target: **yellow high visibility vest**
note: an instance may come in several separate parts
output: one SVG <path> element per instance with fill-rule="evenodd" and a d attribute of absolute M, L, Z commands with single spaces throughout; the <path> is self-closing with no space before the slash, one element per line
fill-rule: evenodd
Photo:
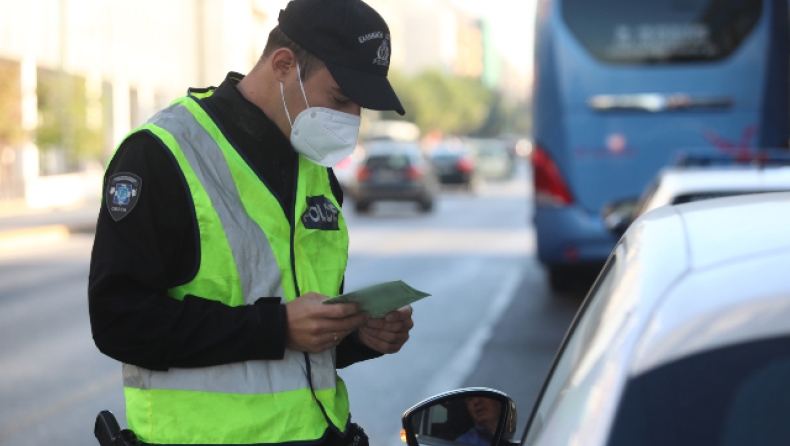
<path fill-rule="evenodd" d="M 278 200 L 232 145 L 206 111 L 200 100 L 214 91 L 201 94 L 191 94 L 175 101 L 134 132 L 145 131 L 158 138 L 173 155 L 185 178 L 194 206 L 200 240 L 199 269 L 193 281 L 169 290 L 171 297 L 181 300 L 188 294 L 218 301 L 229 306 L 249 305 L 261 297 L 280 297 L 284 303 L 310 291 L 332 296 L 339 291 L 347 263 L 348 237 L 346 223 L 331 189 L 327 169 L 299 156 L 293 215 L 285 215 Z M 330 423 L 345 432 L 349 419 L 347 388 L 335 371 L 335 349 L 309 355 L 287 348 L 283 360 L 257 360 L 200 368 L 173 368 L 163 373 L 124 363 L 123 376 L 128 425 L 142 441 L 151 444 L 264 444 L 316 440 L 324 434 Z"/>

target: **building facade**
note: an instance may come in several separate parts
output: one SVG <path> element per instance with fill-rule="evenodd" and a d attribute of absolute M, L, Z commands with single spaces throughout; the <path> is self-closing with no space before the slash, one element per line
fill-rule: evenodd
<path fill-rule="evenodd" d="M 84 170 L 87 162 L 100 171 L 122 138 L 175 98 L 184 94 L 187 87 L 218 85 L 228 71 L 247 72 L 261 55 L 269 32 L 276 24 L 278 14 L 288 0 L 139 0 L 132 2 L 93 0 L 0 0 L 0 110 L 0 201 L 24 196 L 38 177 Z M 392 67 L 408 75 L 427 69 L 439 69 L 451 74 L 480 79 L 490 86 L 500 85 L 501 62 L 487 41 L 485 23 L 442 0 L 367 0 L 389 22 L 393 43 Z"/>

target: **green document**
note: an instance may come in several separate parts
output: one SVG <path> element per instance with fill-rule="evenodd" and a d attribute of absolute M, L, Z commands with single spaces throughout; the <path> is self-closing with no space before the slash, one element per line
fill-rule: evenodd
<path fill-rule="evenodd" d="M 393 311 L 431 295 L 415 289 L 399 280 L 379 284 L 323 300 L 323 303 L 327 304 L 342 303 L 350 303 L 355 302 L 360 304 L 361 311 L 367 312 L 374 318 L 382 318 L 389 312 Z"/>

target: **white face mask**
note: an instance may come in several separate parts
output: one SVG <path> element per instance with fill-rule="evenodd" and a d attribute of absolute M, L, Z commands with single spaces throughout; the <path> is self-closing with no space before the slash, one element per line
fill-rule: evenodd
<path fill-rule="evenodd" d="M 300 70 L 297 63 L 297 71 L 301 89 L 307 108 L 299 114 L 292 123 L 284 96 L 283 85 L 280 81 L 280 88 L 287 117 L 291 126 L 290 140 L 295 150 L 311 161 L 322 166 L 331 167 L 353 153 L 357 141 L 361 118 L 355 115 L 321 107 L 310 107 L 302 84 Z"/>

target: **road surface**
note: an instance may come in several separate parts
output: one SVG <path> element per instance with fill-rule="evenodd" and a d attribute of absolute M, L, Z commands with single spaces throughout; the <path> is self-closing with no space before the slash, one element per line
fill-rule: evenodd
<path fill-rule="evenodd" d="M 523 168 L 514 180 L 487 184 L 475 195 L 453 190 L 443 192 L 432 214 L 421 214 L 411 204 L 387 203 L 375 207 L 370 215 L 354 215 L 351 203 L 345 206 L 351 241 L 346 290 L 397 278 L 433 295 L 414 304 L 415 327 L 407 345 L 397 354 L 362 363 L 338 371 L 349 387 L 352 417 L 369 435 L 373 446 L 399 445 L 400 415 L 417 401 L 443 391 L 466 386 L 487 386 L 507 392 L 520 409 L 519 435 L 560 341 L 580 301 L 580 296 L 551 296 L 542 269 L 535 259 L 535 241 L 531 224 L 529 177 Z M 54 232 L 34 243 L 29 240 L 18 246 L 6 244 L 0 255 L 0 445 L 17 446 L 51 444 L 80 446 L 96 444 L 92 431 L 95 416 L 102 409 L 111 409 L 125 426 L 120 364 L 100 354 L 91 341 L 86 294 L 92 235 L 72 212 L 67 219 L 82 230 L 70 233 Z"/>

